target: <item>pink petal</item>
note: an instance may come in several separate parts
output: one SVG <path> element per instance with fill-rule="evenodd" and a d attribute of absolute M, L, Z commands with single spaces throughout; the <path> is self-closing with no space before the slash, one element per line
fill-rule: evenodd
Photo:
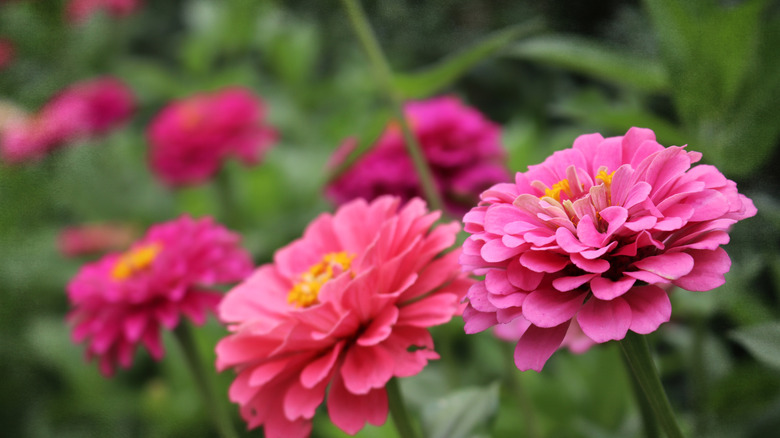
<path fill-rule="evenodd" d="M 592 273 L 582 275 L 566 277 L 560 277 L 553 280 L 552 284 L 555 289 L 562 292 L 565 292 L 573 290 L 581 286 L 589 281 L 593 278 L 599 274 Z"/>
<path fill-rule="evenodd" d="M 319 383 L 323 381 L 329 374 L 340 355 L 346 341 L 341 341 L 328 350 L 326 354 L 317 359 L 310 362 L 302 371 L 300 377 L 300 381 L 303 386 L 307 388 L 312 388 Z"/>
<path fill-rule="evenodd" d="M 516 367 L 523 372 L 531 369 L 540 372 L 547 361 L 551 356 L 560 346 L 567 332 L 570 322 L 568 321 L 558 326 L 550 328 L 542 328 L 531 325 L 523 334 L 516 346 L 514 354 L 514 359 Z"/>
<path fill-rule="evenodd" d="M 442 293 L 438 293 L 402 307 L 400 313 L 398 320 L 398 325 L 404 325 L 420 327 L 429 327 L 449 322 L 458 309 L 458 297 L 454 294 Z"/>
<path fill-rule="evenodd" d="M 526 291 L 531 291 L 537 288 L 541 282 L 545 273 L 535 272 L 521 265 L 519 260 L 513 259 L 507 266 L 507 277 L 510 283 L 516 287 Z"/>
<path fill-rule="evenodd" d="M 600 259 L 591 260 L 584 257 L 580 253 L 575 253 L 571 255 L 571 261 L 579 268 L 587 272 L 599 274 L 608 271 L 610 267 L 610 265 L 608 261 Z"/>
<path fill-rule="evenodd" d="M 523 266 L 533 271 L 538 272 L 554 273 L 559 271 L 568 265 L 569 259 L 558 254 L 547 251 L 527 251 L 521 255 L 520 262 Z"/>
<path fill-rule="evenodd" d="M 330 418 L 333 423 L 344 431 L 350 434 L 356 434 L 368 422 L 375 425 L 381 425 L 386 421 L 388 409 L 386 392 L 384 388 L 374 389 L 364 395 L 357 395 L 349 392 L 339 374 L 337 374 L 328 394 L 327 405 Z"/>
<path fill-rule="evenodd" d="M 619 340 L 624 338 L 630 326 L 632 318 L 632 314 L 631 309 L 627 302 L 621 297 L 608 301 L 600 300 L 592 296 L 591 299 L 587 301 L 578 314 L 577 320 L 584 333 L 596 342 L 601 343 L 611 340 Z"/>
<path fill-rule="evenodd" d="M 373 319 L 369 325 L 358 339 L 356 344 L 363 346 L 368 346 L 375 345 L 384 340 L 389 336 L 392 331 L 393 326 L 398 320 L 400 310 L 394 306 L 389 306 Z"/>
<path fill-rule="evenodd" d="M 586 249 L 590 248 L 590 246 L 584 245 L 576 238 L 572 232 L 565 228 L 561 227 L 556 230 L 556 240 L 561 249 L 569 253 L 576 253 Z"/>
<path fill-rule="evenodd" d="M 284 395 L 283 404 L 284 414 L 287 419 L 293 421 L 299 418 L 311 419 L 314 415 L 316 409 L 323 401 L 328 381 L 324 380 L 312 388 L 306 388 L 298 381 L 294 381 L 287 391 Z"/>
<path fill-rule="evenodd" d="M 352 346 L 347 351 L 340 372 L 345 386 L 352 394 L 366 394 L 373 389 L 382 388 L 392 376 L 393 368 L 393 358 L 385 349 L 380 346 L 365 347 L 357 346 Z"/>
<path fill-rule="evenodd" d="M 591 289 L 595 297 L 602 300 L 611 300 L 624 294 L 633 286 L 636 281 L 636 279 L 629 277 L 623 277 L 614 282 L 609 279 L 602 277 L 595 277 L 590 283 Z"/>
<path fill-rule="evenodd" d="M 480 312 L 476 310 L 469 304 L 463 311 L 463 318 L 465 322 L 464 328 L 465 334 L 474 334 L 485 330 L 488 328 L 498 324 L 497 318 L 495 312 Z"/>
<path fill-rule="evenodd" d="M 690 250 L 686 252 L 693 258 L 694 265 L 692 270 L 686 275 L 673 281 L 674 284 L 684 289 L 692 291 L 707 291 L 720 286 L 725 283 L 725 279 L 724 274 L 729 271 L 731 264 L 730 258 L 723 248 L 718 248 L 713 251 L 701 250 Z"/>
<path fill-rule="evenodd" d="M 633 288 L 630 292 L 624 295 L 623 297 L 631 308 L 632 316 L 631 324 L 629 328 L 636 333 L 647 334 L 654 331 L 663 323 L 669 321 L 672 309 L 668 293 L 659 287 L 650 285 Z"/>
<path fill-rule="evenodd" d="M 551 290 L 537 290 L 529 294 L 525 299 L 522 306 L 523 316 L 535 326 L 545 328 L 549 328 L 557 326 L 571 319 L 581 307 L 586 294 L 584 293 L 570 293 Z"/>
<path fill-rule="evenodd" d="M 694 266 L 694 259 L 690 255 L 683 253 L 669 253 L 660 255 L 648 257 L 633 263 L 635 267 L 652 273 L 669 280 L 675 280 L 690 273 Z"/>
<path fill-rule="evenodd" d="M 510 258 L 520 253 L 522 251 L 517 248 L 510 248 L 504 245 L 500 239 L 491 239 L 480 249 L 480 254 L 485 261 L 490 263 L 497 262 L 501 262 Z"/>

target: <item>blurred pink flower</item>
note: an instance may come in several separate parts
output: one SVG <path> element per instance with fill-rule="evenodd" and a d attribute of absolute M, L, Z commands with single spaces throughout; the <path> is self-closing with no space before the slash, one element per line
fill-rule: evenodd
<path fill-rule="evenodd" d="M 163 328 L 170 330 L 176 327 L 182 314 L 199 324 L 204 323 L 208 311 L 214 311 L 222 297 L 221 293 L 210 290 L 210 286 L 243 280 L 251 272 L 252 264 L 249 254 L 239 246 L 239 236 L 216 224 L 209 217 L 198 220 L 185 216 L 176 220 L 151 227 L 145 236 L 126 252 L 109 254 L 98 261 L 84 266 L 68 285 L 67 290 L 72 309 L 67 318 L 74 326 L 72 336 L 75 343 L 87 342 L 86 354 L 88 361 L 97 355 L 101 372 L 107 376 L 112 375 L 117 364 L 125 368 L 131 366 L 136 345 L 142 344 L 157 361 L 164 355 L 159 332 Z"/>
<path fill-rule="evenodd" d="M 75 257 L 79 256 L 105 252 L 113 250 L 120 250 L 128 247 L 133 242 L 136 233 L 133 227 L 126 225 L 119 224 L 103 223 L 68 227 L 62 230 L 58 237 L 57 245 L 61 254 L 67 257 Z"/>
<path fill-rule="evenodd" d="M 368 204 L 363 200 L 356 200 L 341 207 L 334 215 L 322 214 L 309 225 L 302 238 L 276 252 L 273 264 L 263 265 L 244 282 L 229 292 L 219 308 L 219 315 L 233 333 L 217 344 L 217 369 L 235 368 L 237 376 L 229 391 L 230 399 L 240 405 L 241 414 L 251 429 L 263 425 L 267 437 L 302 438 L 309 434 L 315 410 L 323 402 L 328 385 L 327 405 L 331 421 L 347 433 L 354 434 L 368 422 L 377 425 L 384 423 L 388 408 L 385 386 L 392 377 L 405 377 L 419 373 L 430 359 L 437 358 L 428 327 L 448 322 L 463 307 L 460 303 L 468 287 L 473 283 L 457 266 L 458 250 L 440 255 L 454 244 L 459 227 L 457 223 L 433 226 L 440 213 L 428 213 L 422 200 L 416 198 L 400 208 L 400 198 L 384 196 Z"/>
<path fill-rule="evenodd" d="M 101 135 L 125 122 L 133 112 L 135 105 L 135 100 L 131 90 L 118 79 L 110 77 L 103 77 L 75 83 L 64 89 L 45 104 L 37 114 L 9 122 L 2 131 L 0 141 L 0 154 L 5 162 L 12 163 L 40 159 L 52 150 L 64 144 L 80 139 Z"/>
<path fill-rule="evenodd" d="M 277 131 L 265 124 L 266 110 L 262 101 L 248 90 L 240 88 L 231 88 L 210 94 L 199 94 L 170 104 L 155 117 L 147 131 L 151 148 L 150 157 L 152 169 L 162 181 L 172 186 L 192 185 L 204 182 L 214 175 L 227 157 L 236 156 L 246 165 L 258 164 L 265 153 L 277 139 Z"/>
<path fill-rule="evenodd" d="M 409 103 L 405 107 L 405 113 L 418 140 L 448 209 L 454 214 L 464 214 L 476 201 L 480 192 L 496 183 L 509 180 L 510 175 L 503 164 L 505 153 L 500 142 L 500 128 L 474 109 L 465 105 L 456 98 L 447 96 Z M 326 196 L 339 205 L 356 198 L 373 199 L 384 194 L 392 194 L 407 200 L 423 194 L 418 177 L 406 150 L 401 130 L 397 123 L 391 123 L 371 150 L 357 161 L 350 169 L 326 188 Z M 356 139 L 349 139 L 337 150 L 331 161 L 331 167 L 341 163 L 357 145 Z"/>
<path fill-rule="evenodd" d="M 69 0 L 66 7 L 66 17 L 70 22 L 78 24 L 83 23 L 89 20 L 93 14 L 102 11 L 115 18 L 120 18 L 128 16 L 140 8 L 142 4 L 142 0 Z"/>
<path fill-rule="evenodd" d="M 6 38 L 0 38 L 0 70 L 3 70 L 11 64 L 15 57 L 15 46 L 12 41 Z"/>
<path fill-rule="evenodd" d="M 751 200 L 737 192 L 736 184 L 723 176 L 713 165 L 692 166 L 702 155 L 676 146 L 666 148 L 655 141 L 652 130 L 633 128 L 624 136 L 604 139 L 599 133 L 577 137 L 572 148 L 557 152 L 540 165 L 530 166 L 527 173 L 517 173 L 514 184 L 499 184 L 481 194 L 482 202 L 464 217 L 465 229 L 472 235 L 464 242 L 461 264 L 473 274 L 486 276 L 468 291 L 469 304 L 464 313 L 466 333 L 473 333 L 521 318 L 529 323 L 515 349 L 515 363 L 520 370 L 541 370 L 546 361 L 560 345 L 575 318 L 585 335 L 597 343 L 623 339 L 629 330 L 646 335 L 670 319 L 671 306 L 666 287 L 673 285 L 692 291 L 706 291 L 722 285 L 731 260 L 721 246 L 729 241 L 728 228 L 739 220 L 755 215 L 756 210 Z"/>

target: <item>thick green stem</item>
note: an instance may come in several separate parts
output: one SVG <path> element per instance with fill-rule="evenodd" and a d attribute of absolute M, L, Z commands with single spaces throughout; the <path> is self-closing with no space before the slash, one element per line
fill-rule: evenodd
<path fill-rule="evenodd" d="M 417 436 L 403 401 L 398 382 L 396 378 L 393 378 L 387 383 L 386 388 L 390 413 L 398 433 L 401 438 L 417 438 Z"/>
<path fill-rule="evenodd" d="M 419 177 L 425 196 L 432 210 L 442 210 L 443 204 L 431 171 L 425 159 L 421 148 L 410 127 L 403 110 L 403 100 L 393 84 L 393 73 L 372 29 L 364 11 L 358 0 L 341 0 L 357 37 L 370 60 L 376 76 L 384 90 L 390 102 L 401 129 L 405 141 L 405 145 Z"/>
<path fill-rule="evenodd" d="M 682 432 L 678 425 L 670 404 L 662 385 L 660 378 L 653 362 L 647 342 L 644 336 L 629 332 L 620 344 L 630 369 L 636 379 L 661 426 L 668 438 L 684 438 Z"/>
<path fill-rule="evenodd" d="M 633 372 L 629 372 L 629 376 L 634 395 L 639 408 L 644 432 L 645 438 L 655 438 L 660 435 L 657 422 L 653 410 L 648 401 L 636 376 Z M 630 364 L 624 354 L 623 358 L 626 365 L 630 370 Z"/>
<path fill-rule="evenodd" d="M 192 373 L 197 387 L 201 395 L 207 410 L 219 433 L 222 438 L 237 438 L 238 436 L 235 430 L 228 414 L 224 406 L 217 397 L 216 391 L 212 380 L 204 367 L 199 355 L 193 334 L 188 323 L 182 321 L 174 331 L 175 336 L 181 347 L 189 367 Z"/>
<path fill-rule="evenodd" d="M 529 438 L 537 438 L 541 437 L 533 404 L 526 392 L 519 378 L 519 370 L 514 366 L 514 362 L 510 360 L 504 360 L 506 380 L 506 384 L 503 389 L 511 392 L 510 396 L 516 398 L 525 421 L 525 436 Z M 508 357 L 513 357 L 515 345 L 504 341 L 505 349 L 509 352 Z"/>

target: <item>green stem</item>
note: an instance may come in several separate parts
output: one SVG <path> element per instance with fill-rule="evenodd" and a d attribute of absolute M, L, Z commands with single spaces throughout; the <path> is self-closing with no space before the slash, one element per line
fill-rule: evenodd
<path fill-rule="evenodd" d="M 238 438 L 227 411 L 224 406 L 217 397 L 216 391 L 212 380 L 204 367 L 199 355 L 192 330 L 190 328 L 188 323 L 182 321 L 174 331 L 174 334 L 182 349 L 187 363 L 192 373 L 197 387 L 203 399 L 206 408 L 219 433 L 222 438 Z"/>
<path fill-rule="evenodd" d="M 390 101 L 395 116 L 398 120 L 405 142 L 405 146 L 420 179 L 424 194 L 432 210 L 442 210 L 444 205 L 436 187 L 432 173 L 425 159 L 418 141 L 415 137 L 404 114 L 402 98 L 395 88 L 393 81 L 393 74 L 388 62 L 377 40 L 359 0 L 341 0 L 349 18 L 356 35 L 368 57 L 374 70 L 376 76 Z"/>
<path fill-rule="evenodd" d="M 527 395 L 522 383 L 519 378 L 519 372 L 512 360 L 504 360 L 506 380 L 505 390 L 510 390 L 517 401 L 526 423 L 526 431 L 525 435 L 529 438 L 537 438 L 541 437 L 536 419 L 533 403 Z M 504 341 L 506 349 L 510 352 L 509 357 L 513 357 L 515 345 Z"/>
<path fill-rule="evenodd" d="M 416 434 L 405 406 L 402 397 L 397 379 L 394 377 L 388 381 L 386 388 L 390 413 L 398 433 L 401 438 L 417 438 L 417 434 Z"/>
<path fill-rule="evenodd" d="M 639 408 L 644 432 L 645 438 L 655 438 L 660 435 L 657 422 L 652 408 L 648 401 L 636 376 L 633 372 L 629 372 L 629 376 L 635 398 Z M 623 358 L 626 366 L 630 368 L 630 365 L 626 356 L 624 354 Z"/>
<path fill-rule="evenodd" d="M 625 338 L 619 342 L 630 369 L 643 391 L 648 403 L 652 409 L 668 438 L 683 438 L 684 436 L 676 421 L 675 417 L 668 399 L 661 383 L 660 378 L 653 362 L 647 342 L 644 336 L 629 331 Z"/>

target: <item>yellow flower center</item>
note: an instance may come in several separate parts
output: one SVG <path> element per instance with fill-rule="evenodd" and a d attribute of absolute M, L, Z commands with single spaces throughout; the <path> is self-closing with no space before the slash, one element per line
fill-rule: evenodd
<path fill-rule="evenodd" d="M 326 282 L 349 269 L 355 256 L 342 252 L 327 253 L 323 257 L 321 261 L 309 268 L 309 270 L 300 275 L 299 281 L 293 286 L 288 295 L 288 303 L 293 304 L 297 307 L 308 307 L 318 302 L 318 295 L 321 288 Z"/>
<path fill-rule="evenodd" d="M 545 196 L 550 197 L 554 199 L 559 202 L 561 202 L 561 193 L 562 191 L 569 196 L 570 199 L 573 195 L 569 183 L 568 179 L 564 179 L 552 185 L 552 188 L 545 189 Z"/>
<path fill-rule="evenodd" d="M 612 179 L 616 171 L 610 172 L 612 173 L 607 174 L 605 169 L 604 171 L 603 167 L 598 173 L 596 177 L 597 180 L 601 180 L 607 187 L 611 186 Z"/>
<path fill-rule="evenodd" d="M 112 279 L 120 281 L 125 280 L 137 273 L 146 269 L 150 266 L 162 249 L 162 246 L 156 243 L 152 243 L 132 249 L 122 254 L 114 266 L 111 272 Z"/>

